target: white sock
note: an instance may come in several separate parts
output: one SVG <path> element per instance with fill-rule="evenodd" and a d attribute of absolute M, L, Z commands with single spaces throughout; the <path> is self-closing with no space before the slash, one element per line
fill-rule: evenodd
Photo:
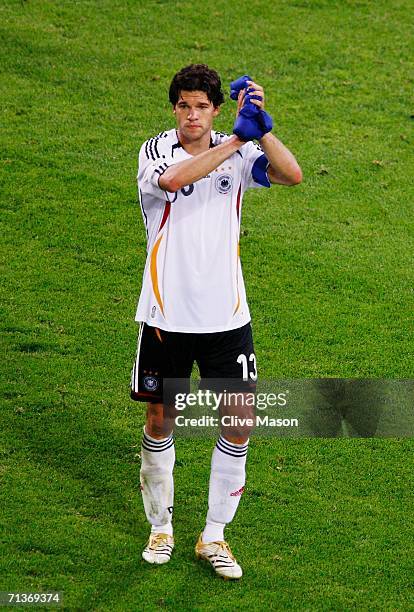
<path fill-rule="evenodd" d="M 175 453 L 174 442 L 172 434 L 164 439 L 155 439 L 147 434 L 144 426 L 144 432 L 141 449 L 141 466 L 140 475 L 141 489 L 145 512 L 148 520 L 151 525 L 151 532 L 166 533 L 173 536 L 172 520 L 174 491 L 173 474 L 175 459 Z"/>
<path fill-rule="evenodd" d="M 248 441 L 244 444 L 233 444 L 220 436 L 212 455 L 209 491 L 209 504 L 205 528 L 203 532 L 202 539 L 205 543 L 224 540 L 224 527 L 233 520 L 245 485 L 245 468 L 248 446 Z"/>

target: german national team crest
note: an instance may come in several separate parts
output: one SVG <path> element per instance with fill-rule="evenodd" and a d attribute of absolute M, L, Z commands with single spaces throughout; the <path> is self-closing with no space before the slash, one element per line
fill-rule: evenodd
<path fill-rule="evenodd" d="M 222 174 L 217 177 L 215 184 L 217 191 L 222 194 L 227 194 L 230 190 L 231 192 L 233 181 L 232 176 L 228 174 Z"/>
<path fill-rule="evenodd" d="M 146 390 L 151 392 L 157 390 L 159 385 L 157 378 L 156 378 L 152 376 L 145 376 L 143 379 L 143 384 Z"/>

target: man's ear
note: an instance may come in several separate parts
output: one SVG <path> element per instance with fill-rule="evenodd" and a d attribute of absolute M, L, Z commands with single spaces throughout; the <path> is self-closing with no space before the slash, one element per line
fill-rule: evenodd
<path fill-rule="evenodd" d="M 213 116 L 215 117 L 219 115 L 221 108 L 220 106 L 216 107 L 215 107 L 213 112 Z"/>

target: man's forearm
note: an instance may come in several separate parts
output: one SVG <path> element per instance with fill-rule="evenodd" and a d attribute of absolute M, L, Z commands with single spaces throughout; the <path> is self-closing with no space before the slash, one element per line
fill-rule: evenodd
<path fill-rule="evenodd" d="M 195 156 L 191 159 L 185 160 L 169 167 L 161 176 L 159 180 L 159 186 L 164 190 L 171 192 L 175 192 L 183 187 L 195 182 L 207 175 L 234 153 L 240 149 L 245 143 L 236 136 L 232 136 L 229 140 L 200 154 Z"/>
<path fill-rule="evenodd" d="M 273 183 L 277 183 L 290 186 L 302 182 L 302 172 L 294 156 L 273 134 L 269 132 L 262 137 L 259 142 L 270 164 L 268 171 L 269 180 Z"/>

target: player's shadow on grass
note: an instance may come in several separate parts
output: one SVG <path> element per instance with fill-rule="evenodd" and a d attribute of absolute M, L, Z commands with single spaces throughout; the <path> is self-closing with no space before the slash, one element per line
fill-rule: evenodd
<path fill-rule="evenodd" d="M 127 431 L 122 431 L 112 425 L 102 409 L 93 414 L 83 407 L 70 407 L 74 398 L 66 397 L 64 406 L 57 401 L 48 403 L 47 398 L 30 402 L 30 406 L 13 415 L 9 422 L 10 429 L 8 437 L 16 447 L 24 450 L 24 454 L 29 460 L 38 464 L 40 470 L 48 466 L 72 480 L 81 482 L 87 486 L 90 496 L 82 501 L 85 514 L 92 517 L 102 512 L 113 521 L 117 521 L 127 532 L 136 533 L 136 515 L 132 519 L 127 512 L 132 491 L 140 502 L 139 485 L 139 459 L 141 430 L 138 424 L 133 436 Z"/>
<path fill-rule="evenodd" d="M 358 437 L 362 438 L 381 437 L 408 437 L 414 433 L 413 420 L 413 391 L 411 381 L 395 381 L 375 379 L 343 379 L 328 378 L 313 380 L 304 397 L 305 413 L 304 423 L 305 429 L 314 437 Z"/>

